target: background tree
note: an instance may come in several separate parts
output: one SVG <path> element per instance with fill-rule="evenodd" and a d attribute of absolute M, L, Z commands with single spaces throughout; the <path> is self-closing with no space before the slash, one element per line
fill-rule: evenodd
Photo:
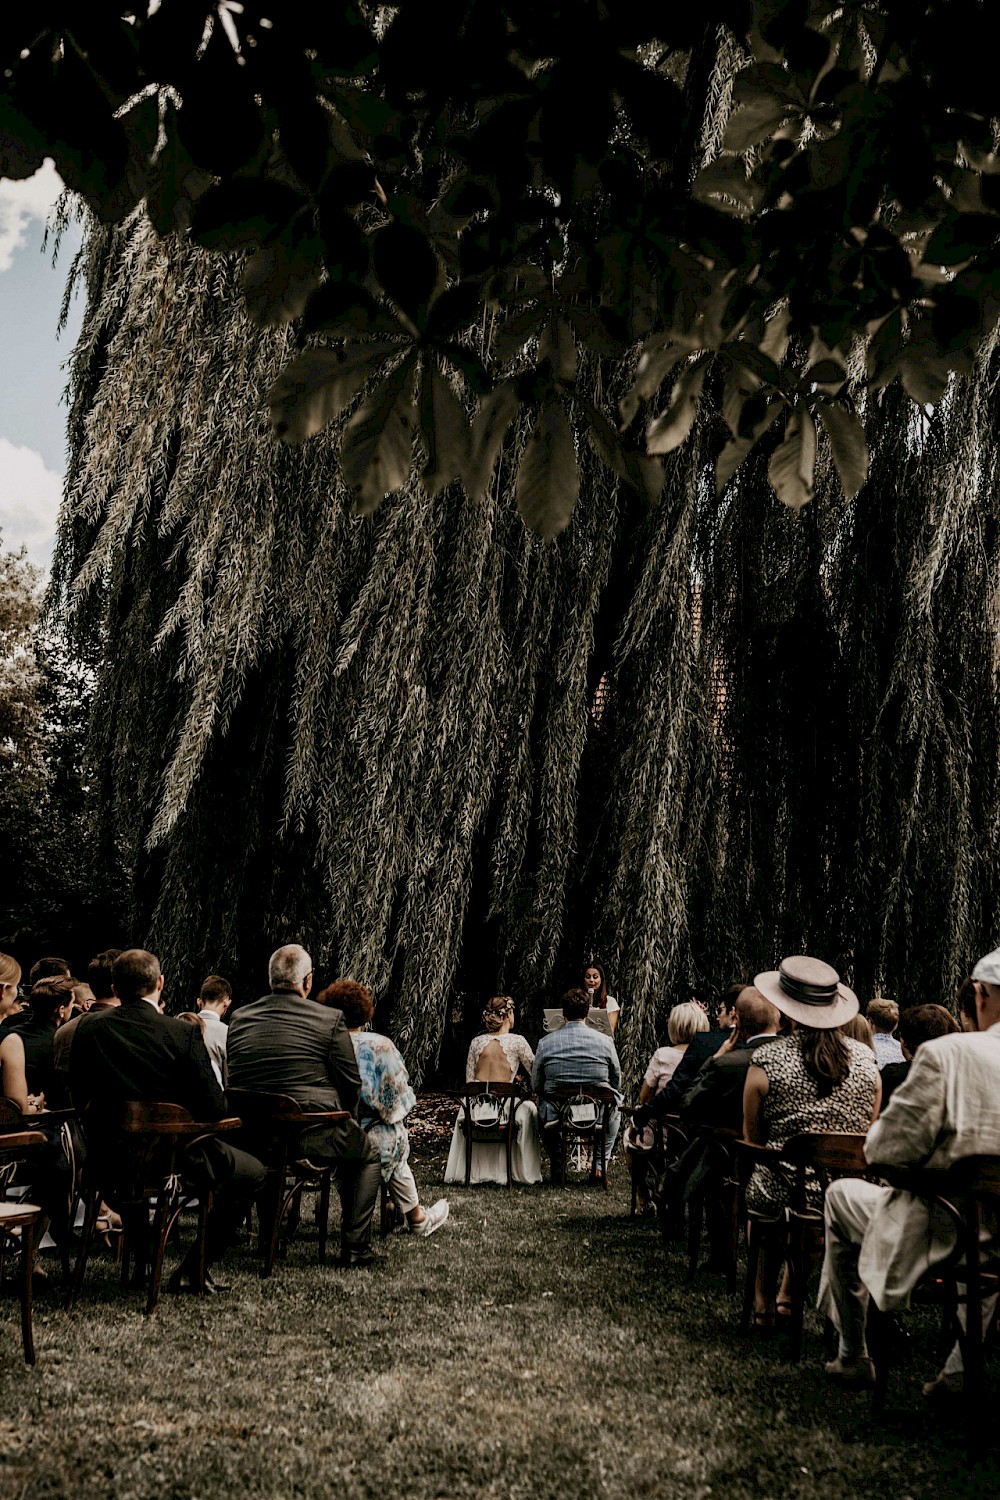
<path fill-rule="evenodd" d="M 85 763 L 92 676 L 55 629 L 42 623 L 40 576 L 23 551 L 0 550 L 0 832 L 6 875 L 0 907 L 0 947 L 32 960 L 44 949 L 87 958 L 94 927 L 113 925 L 120 895 L 113 867 L 94 871 L 94 807 Z"/>

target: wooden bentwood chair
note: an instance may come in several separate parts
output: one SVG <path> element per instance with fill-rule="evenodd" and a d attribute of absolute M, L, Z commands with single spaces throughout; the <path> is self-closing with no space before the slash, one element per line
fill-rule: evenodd
<path fill-rule="evenodd" d="M 465 1142 L 465 1187 L 470 1186 L 474 1143 L 499 1145 L 505 1146 L 506 1168 L 506 1184 L 509 1189 L 513 1186 L 512 1165 L 513 1140 L 516 1128 L 516 1112 L 518 1105 L 527 1095 L 519 1083 L 512 1082 L 473 1081 L 467 1084 L 461 1095 L 462 1111 L 460 1126 Z M 494 1108 L 481 1105 L 476 1111 L 476 1101 L 494 1099 L 498 1102 Z"/>
<path fill-rule="evenodd" d="M 755 1285 L 763 1240 L 780 1241 L 790 1273 L 791 1311 L 788 1319 L 789 1357 L 796 1362 L 800 1361 L 810 1248 L 823 1245 L 823 1209 L 811 1206 L 806 1190 L 810 1172 L 816 1176 L 823 1191 L 832 1179 L 847 1176 L 864 1177 L 874 1175 L 864 1156 L 865 1134 L 803 1133 L 793 1137 L 779 1149 L 761 1147 L 743 1140 L 737 1142 L 741 1183 L 744 1189 L 754 1165 L 763 1164 L 790 1180 L 789 1206 L 773 1217 L 752 1211 L 748 1215 L 748 1260 L 739 1328 L 742 1335 L 748 1334 L 753 1320 Z"/>
<path fill-rule="evenodd" d="M 134 1263 L 131 1285 L 147 1287 L 146 1316 L 154 1313 L 159 1297 L 166 1244 L 183 1208 L 197 1197 L 199 1212 L 196 1246 L 198 1252 L 196 1290 L 205 1293 L 205 1234 L 212 1203 L 211 1190 L 184 1191 L 180 1161 L 185 1151 L 207 1139 L 240 1129 L 241 1121 L 232 1117 L 212 1122 L 196 1122 L 186 1109 L 170 1102 L 129 1102 L 113 1113 L 88 1111 L 82 1122 L 90 1151 L 84 1170 L 84 1223 L 74 1276 L 66 1302 L 66 1311 L 72 1310 L 82 1286 L 102 1199 L 119 1203 L 124 1229 L 121 1279 L 123 1287 L 130 1284 L 130 1262 Z M 147 1265 L 149 1238 L 149 1204 L 156 1200 L 152 1231 L 152 1254 Z"/>
<path fill-rule="evenodd" d="M 892 1186 L 910 1191 L 938 1208 L 950 1222 L 957 1238 L 950 1255 L 930 1268 L 918 1286 L 933 1291 L 932 1300 L 943 1300 L 947 1345 L 958 1342 L 962 1354 L 964 1373 L 962 1405 L 970 1446 L 979 1447 L 992 1436 L 985 1405 L 984 1335 L 982 1310 L 985 1299 L 1000 1292 L 1000 1255 L 995 1238 L 1000 1219 L 1000 1158 L 980 1156 L 963 1159 L 944 1172 L 874 1164 L 872 1172 Z M 882 1314 L 870 1298 L 867 1333 L 869 1349 L 876 1371 L 872 1416 L 881 1417 L 885 1409 L 894 1351 L 898 1341 L 892 1337 L 892 1315 Z M 984 1220 L 994 1241 L 988 1246 L 983 1244 Z M 965 1311 L 964 1325 L 958 1313 Z"/>
<path fill-rule="evenodd" d="M 289 1239 L 298 1221 L 302 1194 L 307 1190 L 318 1191 L 319 1262 L 326 1261 L 330 1196 L 335 1165 L 310 1162 L 308 1155 L 309 1135 L 352 1117 L 348 1111 L 304 1111 L 294 1098 L 286 1094 L 230 1088 L 226 1098 L 242 1119 L 247 1147 L 264 1163 L 268 1174 L 257 1204 L 259 1225 L 258 1246 L 262 1256 L 261 1278 L 269 1277 L 278 1254 L 281 1225 L 287 1219 L 290 1226 Z"/>
<path fill-rule="evenodd" d="M 38 1205 L 23 1201 L 7 1202 L 4 1196 L 8 1178 L 17 1166 L 33 1149 L 46 1144 L 46 1136 L 40 1132 L 24 1128 L 20 1131 L 6 1130 L 0 1137 L 0 1276 L 3 1268 L 4 1254 L 9 1244 L 14 1244 L 17 1230 L 20 1254 L 19 1283 L 22 1343 L 25 1364 L 35 1364 L 32 1315 L 33 1272 L 37 1245 L 44 1227 L 42 1210 Z"/>
<path fill-rule="evenodd" d="M 593 1084 L 570 1084 L 547 1091 L 545 1099 L 556 1106 L 557 1118 L 543 1125 L 543 1133 L 551 1143 L 549 1148 L 550 1160 L 558 1165 L 558 1179 L 562 1187 L 566 1185 L 567 1159 L 570 1140 L 589 1142 L 592 1150 L 592 1162 L 589 1177 L 591 1183 L 597 1182 L 599 1173 L 602 1186 L 607 1189 L 606 1143 L 610 1114 L 616 1103 L 616 1095 L 610 1087 Z"/>

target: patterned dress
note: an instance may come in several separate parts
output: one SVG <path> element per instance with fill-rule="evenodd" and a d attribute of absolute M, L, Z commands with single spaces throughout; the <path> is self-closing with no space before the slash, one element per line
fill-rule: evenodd
<path fill-rule="evenodd" d="M 404 1120 L 416 1103 L 416 1097 L 410 1085 L 406 1068 L 400 1053 L 387 1037 L 371 1032 L 351 1033 L 360 1075 L 362 1091 L 359 1121 L 379 1150 L 382 1177 L 387 1183 L 401 1164 L 405 1163 L 409 1154 L 409 1139 Z"/>
<path fill-rule="evenodd" d="M 875 1054 L 866 1044 L 844 1037 L 851 1056 L 848 1077 L 825 1098 L 819 1098 L 817 1082 L 807 1073 L 802 1055 L 801 1033 L 795 1032 L 755 1051 L 752 1063 L 766 1073 L 769 1086 L 763 1102 L 763 1116 L 767 1131 L 767 1146 L 782 1147 L 791 1137 L 805 1132 L 828 1133 L 866 1133 L 870 1125 L 880 1071 Z M 759 1213 L 779 1212 L 789 1201 L 794 1169 L 784 1173 L 758 1164 L 750 1180 L 746 1196 L 747 1207 Z M 811 1204 L 819 1207 L 821 1193 L 817 1180 L 807 1181 L 807 1195 Z"/>

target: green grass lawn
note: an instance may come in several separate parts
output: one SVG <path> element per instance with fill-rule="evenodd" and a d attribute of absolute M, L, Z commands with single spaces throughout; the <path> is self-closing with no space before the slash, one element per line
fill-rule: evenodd
<path fill-rule="evenodd" d="M 820 1370 L 821 1346 L 813 1328 L 800 1368 L 784 1362 L 781 1341 L 741 1342 L 734 1337 L 735 1306 L 715 1276 L 686 1285 L 681 1249 L 666 1251 L 650 1223 L 629 1222 L 626 1189 L 617 1173 L 613 1189 L 449 1189 L 451 1220 L 427 1242 L 396 1233 L 385 1245 L 385 1263 L 374 1271 L 348 1273 L 315 1264 L 315 1228 L 306 1226 L 269 1282 L 260 1281 L 251 1252 L 240 1247 L 224 1264 L 230 1292 L 207 1301 L 164 1297 L 154 1318 L 143 1319 L 138 1293 L 121 1293 L 109 1258 L 94 1257 L 78 1310 L 62 1313 L 56 1286 L 36 1299 L 37 1366 L 21 1364 L 15 1301 L 6 1295 L 0 1308 L 0 1497 L 5 1500 L 111 1496 L 118 1500 L 298 1497 L 320 1500 L 404 1497 L 523 1497 L 532 1500 L 620 1497 L 912 1497 L 991 1496 L 1000 1493 L 1000 1468 L 967 1465 L 957 1431 L 920 1408 L 919 1382 L 934 1368 L 933 1322 L 915 1315 L 915 1353 L 894 1384 L 892 1401 L 901 1410 L 879 1431 L 868 1420 L 868 1397 L 828 1390 Z M 422 1142 L 415 1169 L 428 1202 L 441 1159 Z"/>

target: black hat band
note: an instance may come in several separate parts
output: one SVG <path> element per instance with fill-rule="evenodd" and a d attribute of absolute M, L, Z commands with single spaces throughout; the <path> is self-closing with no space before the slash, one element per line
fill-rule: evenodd
<path fill-rule="evenodd" d="M 782 967 L 778 974 L 780 988 L 789 997 L 803 1004 L 819 1006 L 828 1005 L 838 998 L 838 991 L 836 979 L 832 985 L 819 985 L 800 980 L 788 974 Z"/>

